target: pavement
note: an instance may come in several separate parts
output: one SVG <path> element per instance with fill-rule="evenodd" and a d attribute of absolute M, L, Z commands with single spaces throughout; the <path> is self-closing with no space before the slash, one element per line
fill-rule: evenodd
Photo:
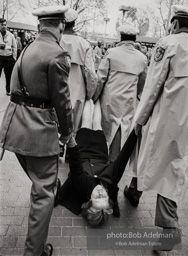
<path fill-rule="evenodd" d="M 19 256 L 23 255 L 24 243 L 27 231 L 28 214 L 30 203 L 30 195 L 31 183 L 30 181 L 18 163 L 13 153 L 6 151 L 3 159 L 0 163 L 0 256 Z M 50 224 L 48 242 L 52 243 L 54 247 L 54 251 L 53 256 L 94 256 L 115 255 L 113 256 L 123 255 L 127 256 L 164 255 L 188 255 L 188 189 L 186 189 L 184 196 L 178 207 L 179 222 L 182 232 L 182 244 L 181 249 L 177 249 L 170 252 L 156 252 L 149 248 L 144 250 L 136 249 L 128 249 L 124 246 L 114 249 L 96 249 L 89 249 L 87 245 L 87 236 L 89 229 L 87 223 L 83 220 L 81 216 L 76 216 L 61 206 L 54 209 Z M 125 232 L 128 230 L 150 229 L 154 228 L 154 223 L 156 196 L 156 192 L 144 192 L 139 205 L 137 208 L 133 208 L 123 196 L 123 189 L 125 184 L 129 184 L 130 178 L 125 173 L 119 185 L 120 189 L 119 194 L 119 201 L 121 213 L 121 218 L 117 218 L 111 217 L 110 221 L 106 225 L 99 228 L 98 230 L 122 230 Z M 3 73 L 0 82 L 0 124 L 5 110 L 10 98 L 5 95 L 5 82 Z M 60 162 L 59 177 L 62 182 L 66 179 L 68 171 L 68 166 L 61 157 Z"/>

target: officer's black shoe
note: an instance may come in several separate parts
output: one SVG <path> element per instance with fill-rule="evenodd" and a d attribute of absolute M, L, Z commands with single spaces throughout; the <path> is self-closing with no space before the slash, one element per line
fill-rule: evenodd
<path fill-rule="evenodd" d="M 156 251 L 169 251 L 173 250 L 175 246 L 181 243 L 181 233 L 179 229 L 177 228 L 163 228 L 163 230 L 161 234 L 160 233 L 160 238 L 156 241 L 156 245 L 154 247 L 153 245 L 153 250 Z"/>
<path fill-rule="evenodd" d="M 6 95 L 9 96 L 12 94 L 10 92 L 6 92 Z"/>
<path fill-rule="evenodd" d="M 118 202 L 113 202 L 113 216 L 114 216 L 118 218 L 120 217 L 120 211 Z"/>
<path fill-rule="evenodd" d="M 125 186 L 124 193 L 125 197 L 127 198 L 129 202 L 133 207 L 137 207 L 139 203 L 139 199 L 135 200 L 137 199 L 134 199 L 130 192 L 130 188 L 127 186 Z"/>
<path fill-rule="evenodd" d="M 41 255 L 42 256 L 52 256 L 53 251 L 53 247 L 52 244 L 47 244 L 44 246 L 44 250 Z"/>
<path fill-rule="evenodd" d="M 61 182 L 59 178 L 57 178 L 57 183 L 56 181 L 57 185 L 57 192 L 55 197 L 54 206 L 55 207 L 59 205 L 60 197 Z"/>

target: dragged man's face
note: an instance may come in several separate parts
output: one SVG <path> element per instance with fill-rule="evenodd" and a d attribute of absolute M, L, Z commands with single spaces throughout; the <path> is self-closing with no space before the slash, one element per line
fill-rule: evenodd
<path fill-rule="evenodd" d="M 103 186 L 99 185 L 97 185 L 93 190 L 91 195 L 92 207 L 96 209 L 97 210 L 105 209 L 109 208 L 109 198 L 108 194 L 106 190 Z"/>

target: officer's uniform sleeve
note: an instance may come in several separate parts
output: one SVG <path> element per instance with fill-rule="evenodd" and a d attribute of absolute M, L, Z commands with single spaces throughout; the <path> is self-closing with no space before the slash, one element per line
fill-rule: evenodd
<path fill-rule="evenodd" d="M 156 101 L 157 101 L 159 95 L 163 89 L 164 84 L 169 70 L 169 63 L 173 53 L 173 52 L 170 45 L 169 48 L 165 42 L 164 44 L 162 40 L 161 39 L 161 43 L 158 44 L 154 50 L 152 56 L 150 65 L 148 70 L 145 84 L 141 99 L 135 114 L 134 118 L 134 122 L 141 125 L 145 125 L 151 113 Z"/>
<path fill-rule="evenodd" d="M 110 67 L 110 60 L 108 56 L 108 51 L 107 51 L 105 56 L 101 61 L 97 72 L 98 80 L 97 88 L 95 93 L 93 97 L 93 101 L 96 102 L 99 97 L 100 96 L 102 92 L 106 82 L 108 79 Z"/>
<path fill-rule="evenodd" d="M 70 59 L 69 55 L 65 52 L 63 52 L 54 58 L 50 63 L 48 69 L 48 80 L 49 92 L 51 96 L 53 106 L 55 108 L 58 119 L 60 130 L 61 135 L 64 137 L 69 136 L 72 132 L 73 127 L 72 118 L 72 107 L 70 99 L 70 95 L 68 83 L 68 78 L 70 67 L 69 61 Z"/>
<path fill-rule="evenodd" d="M 91 47 L 90 46 L 86 52 L 85 61 L 84 69 L 86 84 L 86 95 L 87 99 L 91 99 L 93 96 L 95 92 L 97 85 L 97 76 L 95 70 L 95 68 L 93 58 L 93 51 Z"/>

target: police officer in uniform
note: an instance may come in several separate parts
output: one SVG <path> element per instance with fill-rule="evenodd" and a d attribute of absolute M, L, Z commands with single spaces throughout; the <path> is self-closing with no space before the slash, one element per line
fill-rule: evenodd
<path fill-rule="evenodd" d="M 99 66 L 97 74 L 98 76 L 98 86 L 95 94 L 93 98 L 95 102 L 101 96 L 102 123 L 102 127 L 110 147 L 110 153 L 109 157 L 111 162 L 115 161 L 123 145 L 129 134 L 131 127 L 133 116 L 135 112 L 137 104 L 137 97 L 141 92 L 144 85 L 147 65 L 147 57 L 139 51 L 135 49 L 134 44 L 136 39 L 136 35 L 139 32 L 137 28 L 130 24 L 125 24 L 118 28 L 121 35 L 121 42 L 118 43 L 115 48 L 108 49 L 106 56 L 102 60 Z"/>
<path fill-rule="evenodd" d="M 31 195 L 31 203 L 28 221 L 28 230 L 25 245 L 24 256 L 47 256 L 52 255 L 53 248 L 51 244 L 46 244 L 48 233 L 49 224 L 54 205 L 55 197 L 57 189 L 58 157 L 60 152 L 59 143 L 58 130 L 61 134 L 60 140 L 63 144 L 67 143 L 72 135 L 72 109 L 70 99 L 70 94 L 68 85 L 69 65 L 70 56 L 60 47 L 59 43 L 64 27 L 64 14 L 68 8 L 64 6 L 50 6 L 37 9 L 32 14 L 38 17 L 40 24 L 40 32 L 35 41 L 25 48 L 15 65 L 12 76 L 11 85 L 11 100 L 5 112 L 0 131 L 0 146 L 7 150 L 15 153 L 22 167 L 32 182 Z"/>
<path fill-rule="evenodd" d="M 131 204 L 136 207 L 139 203 L 139 199 L 143 191 L 155 190 L 157 193 L 157 200 L 155 218 L 155 225 L 163 228 L 163 233 L 169 233 L 165 230 L 170 229 L 175 239 L 165 241 L 161 239 L 161 246 L 156 246 L 155 249 L 160 250 L 172 250 L 174 245 L 180 243 L 181 239 L 181 235 L 178 229 L 179 227 L 177 209 L 178 202 L 182 201 L 186 186 L 186 179 L 188 167 L 188 138 L 187 134 L 188 120 L 188 100 L 187 102 L 188 93 L 188 7 L 179 5 L 172 6 L 171 30 L 169 35 L 159 40 L 153 52 L 144 90 L 134 118 L 135 128 L 136 135 L 142 131 L 142 136 L 138 159 L 135 159 L 134 173 L 134 177 L 129 187 L 126 187 L 124 193 Z"/>

